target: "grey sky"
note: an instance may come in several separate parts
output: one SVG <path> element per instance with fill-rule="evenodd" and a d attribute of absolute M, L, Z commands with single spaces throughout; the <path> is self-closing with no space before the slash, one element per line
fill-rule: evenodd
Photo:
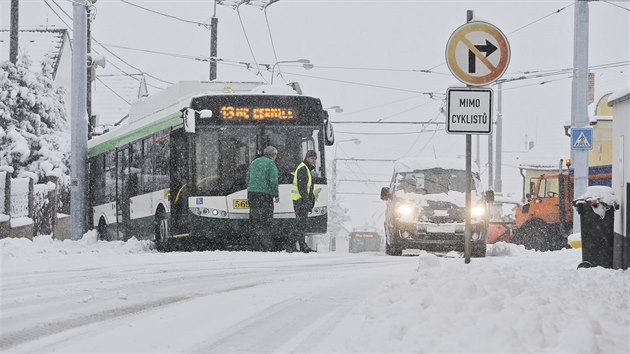
<path fill-rule="evenodd" d="M 572 67 L 574 1 L 361 1 L 281 0 L 268 8 L 267 13 L 278 60 L 309 59 L 316 67 L 308 71 L 293 64 L 282 65 L 281 70 L 287 80 L 300 82 L 305 94 L 321 98 L 324 106 L 341 105 L 345 111 L 341 114 L 332 113 L 333 120 L 390 121 L 411 121 L 444 120 L 440 114 L 441 100 L 448 86 L 462 86 L 450 73 L 445 64 L 444 54 L 446 43 L 452 32 L 465 22 L 467 9 L 474 10 L 476 19 L 492 23 L 507 35 L 511 48 L 511 60 L 504 78 L 516 77 L 530 71 L 555 71 Z M 92 36 L 130 64 L 165 81 L 208 79 L 208 63 L 204 62 L 115 47 L 121 46 L 193 57 L 209 57 L 209 29 L 152 13 L 117 0 L 98 0 Z M 561 159 L 568 150 L 568 139 L 564 136 L 562 125 L 570 120 L 571 79 L 566 74 L 505 84 L 503 93 L 504 149 L 510 151 L 525 150 L 526 138 L 540 145 L 551 142 L 566 141 L 566 148 L 548 153 Z M 407 133 L 420 130 L 419 126 L 381 125 L 340 125 L 335 126 L 338 141 L 359 138 L 362 144 L 342 143 L 337 146 L 338 157 L 395 159 L 404 156 L 454 156 L 464 154 L 464 136 L 446 136 L 444 132 L 394 135 L 364 135 L 379 133 Z M 593 71 L 596 76 L 596 95 L 628 86 L 629 28 L 630 11 L 618 7 L 630 8 L 629 1 L 606 2 L 589 2 L 590 18 L 589 66 L 626 62 L 625 66 Z M 226 61 L 218 65 L 218 79 L 229 81 L 261 81 L 256 71 L 236 62 L 254 62 L 236 11 L 228 6 L 217 6 L 219 25 L 218 57 Z M 242 5 L 240 13 L 257 62 L 269 64 L 276 62 L 263 12 L 256 7 Z M 190 21 L 208 23 L 212 13 L 212 0 L 182 1 L 129 0 L 135 4 Z M 20 26 L 31 27 L 44 24 L 65 26 L 42 0 L 21 0 L 20 5 Z M 373 209 L 376 215 L 383 204 L 375 193 L 371 196 L 343 195 L 339 197 L 353 210 L 354 225 L 369 221 Z M 347 178 L 389 178 L 391 169 L 387 164 L 338 163 L 340 174 Z M 521 182 L 513 168 L 504 178 L 504 189 L 519 193 Z M 340 184 L 339 191 L 376 193 L 382 184 L 371 186 L 350 185 Z M 8 27 L 10 0 L 1 0 L 2 27 Z M 130 73 L 138 72 L 96 46 L 112 63 Z M 71 15 L 72 2 L 64 0 L 54 0 Z M 102 74 L 121 74 L 111 64 Z M 165 87 L 165 83 L 148 78 L 149 85 Z M 505 154 L 506 164 L 516 164 L 513 155 Z M 261 71 L 265 79 L 270 80 L 270 71 Z M 71 23 L 62 12 L 56 11 L 66 22 Z M 486 137 L 481 137 L 484 157 Z M 46 0 L 55 9 L 53 0 Z"/>

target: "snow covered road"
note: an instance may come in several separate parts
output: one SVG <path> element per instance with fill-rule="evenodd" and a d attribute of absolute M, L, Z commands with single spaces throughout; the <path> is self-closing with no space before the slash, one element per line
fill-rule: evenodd
<path fill-rule="evenodd" d="M 575 269 L 580 260 L 579 249 L 540 253 L 505 244 L 494 245 L 486 259 L 474 259 L 466 266 L 461 258 L 439 258 L 425 253 L 406 257 L 391 257 L 380 254 L 211 252 L 173 253 L 156 253 L 144 242 L 54 241 L 46 237 L 38 237 L 33 242 L 22 239 L 0 239 L 2 261 L 0 304 L 1 316 L 0 351 L 8 353 L 59 352 L 143 353 L 308 352 L 546 352 L 625 353 L 629 351 L 629 272 L 600 269 Z"/>
<path fill-rule="evenodd" d="M 87 252 L 70 257 L 51 257 L 49 264 L 39 263 L 40 268 L 24 262 L 21 267 L 3 267 L 2 282 L 2 350 L 29 352 L 132 352 L 163 351 L 206 352 L 252 351 L 271 352 L 307 351 L 328 335 L 338 321 L 359 302 L 364 301 L 386 281 L 407 279 L 417 265 L 417 260 L 409 257 L 394 258 L 381 256 L 322 254 L 317 255 L 238 252 L 152 253 L 129 254 L 125 257 L 115 254 L 101 256 L 100 252 Z"/>

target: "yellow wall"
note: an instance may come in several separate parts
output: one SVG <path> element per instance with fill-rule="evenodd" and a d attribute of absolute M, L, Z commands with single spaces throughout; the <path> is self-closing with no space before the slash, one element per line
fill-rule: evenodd
<path fill-rule="evenodd" d="M 610 120 L 606 119 L 598 119 L 593 126 L 593 149 L 589 151 L 589 166 L 599 166 L 612 164 L 612 124 L 613 108 L 608 105 L 608 98 L 611 94 L 609 93 L 602 96 L 597 103 L 594 113 L 596 117 L 610 117 Z"/>
<path fill-rule="evenodd" d="M 598 120 L 596 124 L 593 127 L 593 149 L 589 151 L 589 166 L 593 166 L 608 165 L 612 164 L 612 153 L 613 149 L 612 138 L 612 120 Z"/>

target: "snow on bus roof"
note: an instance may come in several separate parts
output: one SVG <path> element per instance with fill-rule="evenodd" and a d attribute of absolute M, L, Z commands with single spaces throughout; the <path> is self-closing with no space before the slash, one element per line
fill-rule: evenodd
<path fill-rule="evenodd" d="M 463 158 L 426 158 L 410 157 L 400 159 L 395 162 L 394 169 L 394 173 L 407 172 L 411 172 L 417 170 L 422 170 L 435 168 L 465 170 L 466 166 L 465 164 L 466 160 Z M 476 165 L 472 164 L 471 168 L 473 172 L 477 172 Z"/>

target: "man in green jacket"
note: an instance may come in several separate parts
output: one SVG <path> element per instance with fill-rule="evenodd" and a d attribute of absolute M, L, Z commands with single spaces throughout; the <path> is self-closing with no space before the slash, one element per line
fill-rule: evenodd
<path fill-rule="evenodd" d="M 249 220 L 251 249 L 255 251 L 271 251 L 273 247 L 273 236 L 271 230 L 274 208 L 274 202 L 279 203 L 278 182 L 278 171 L 275 161 L 278 152 L 276 148 L 272 146 L 267 146 L 264 151 L 262 156 L 252 161 L 248 169 L 246 177 L 249 206 Z"/>

